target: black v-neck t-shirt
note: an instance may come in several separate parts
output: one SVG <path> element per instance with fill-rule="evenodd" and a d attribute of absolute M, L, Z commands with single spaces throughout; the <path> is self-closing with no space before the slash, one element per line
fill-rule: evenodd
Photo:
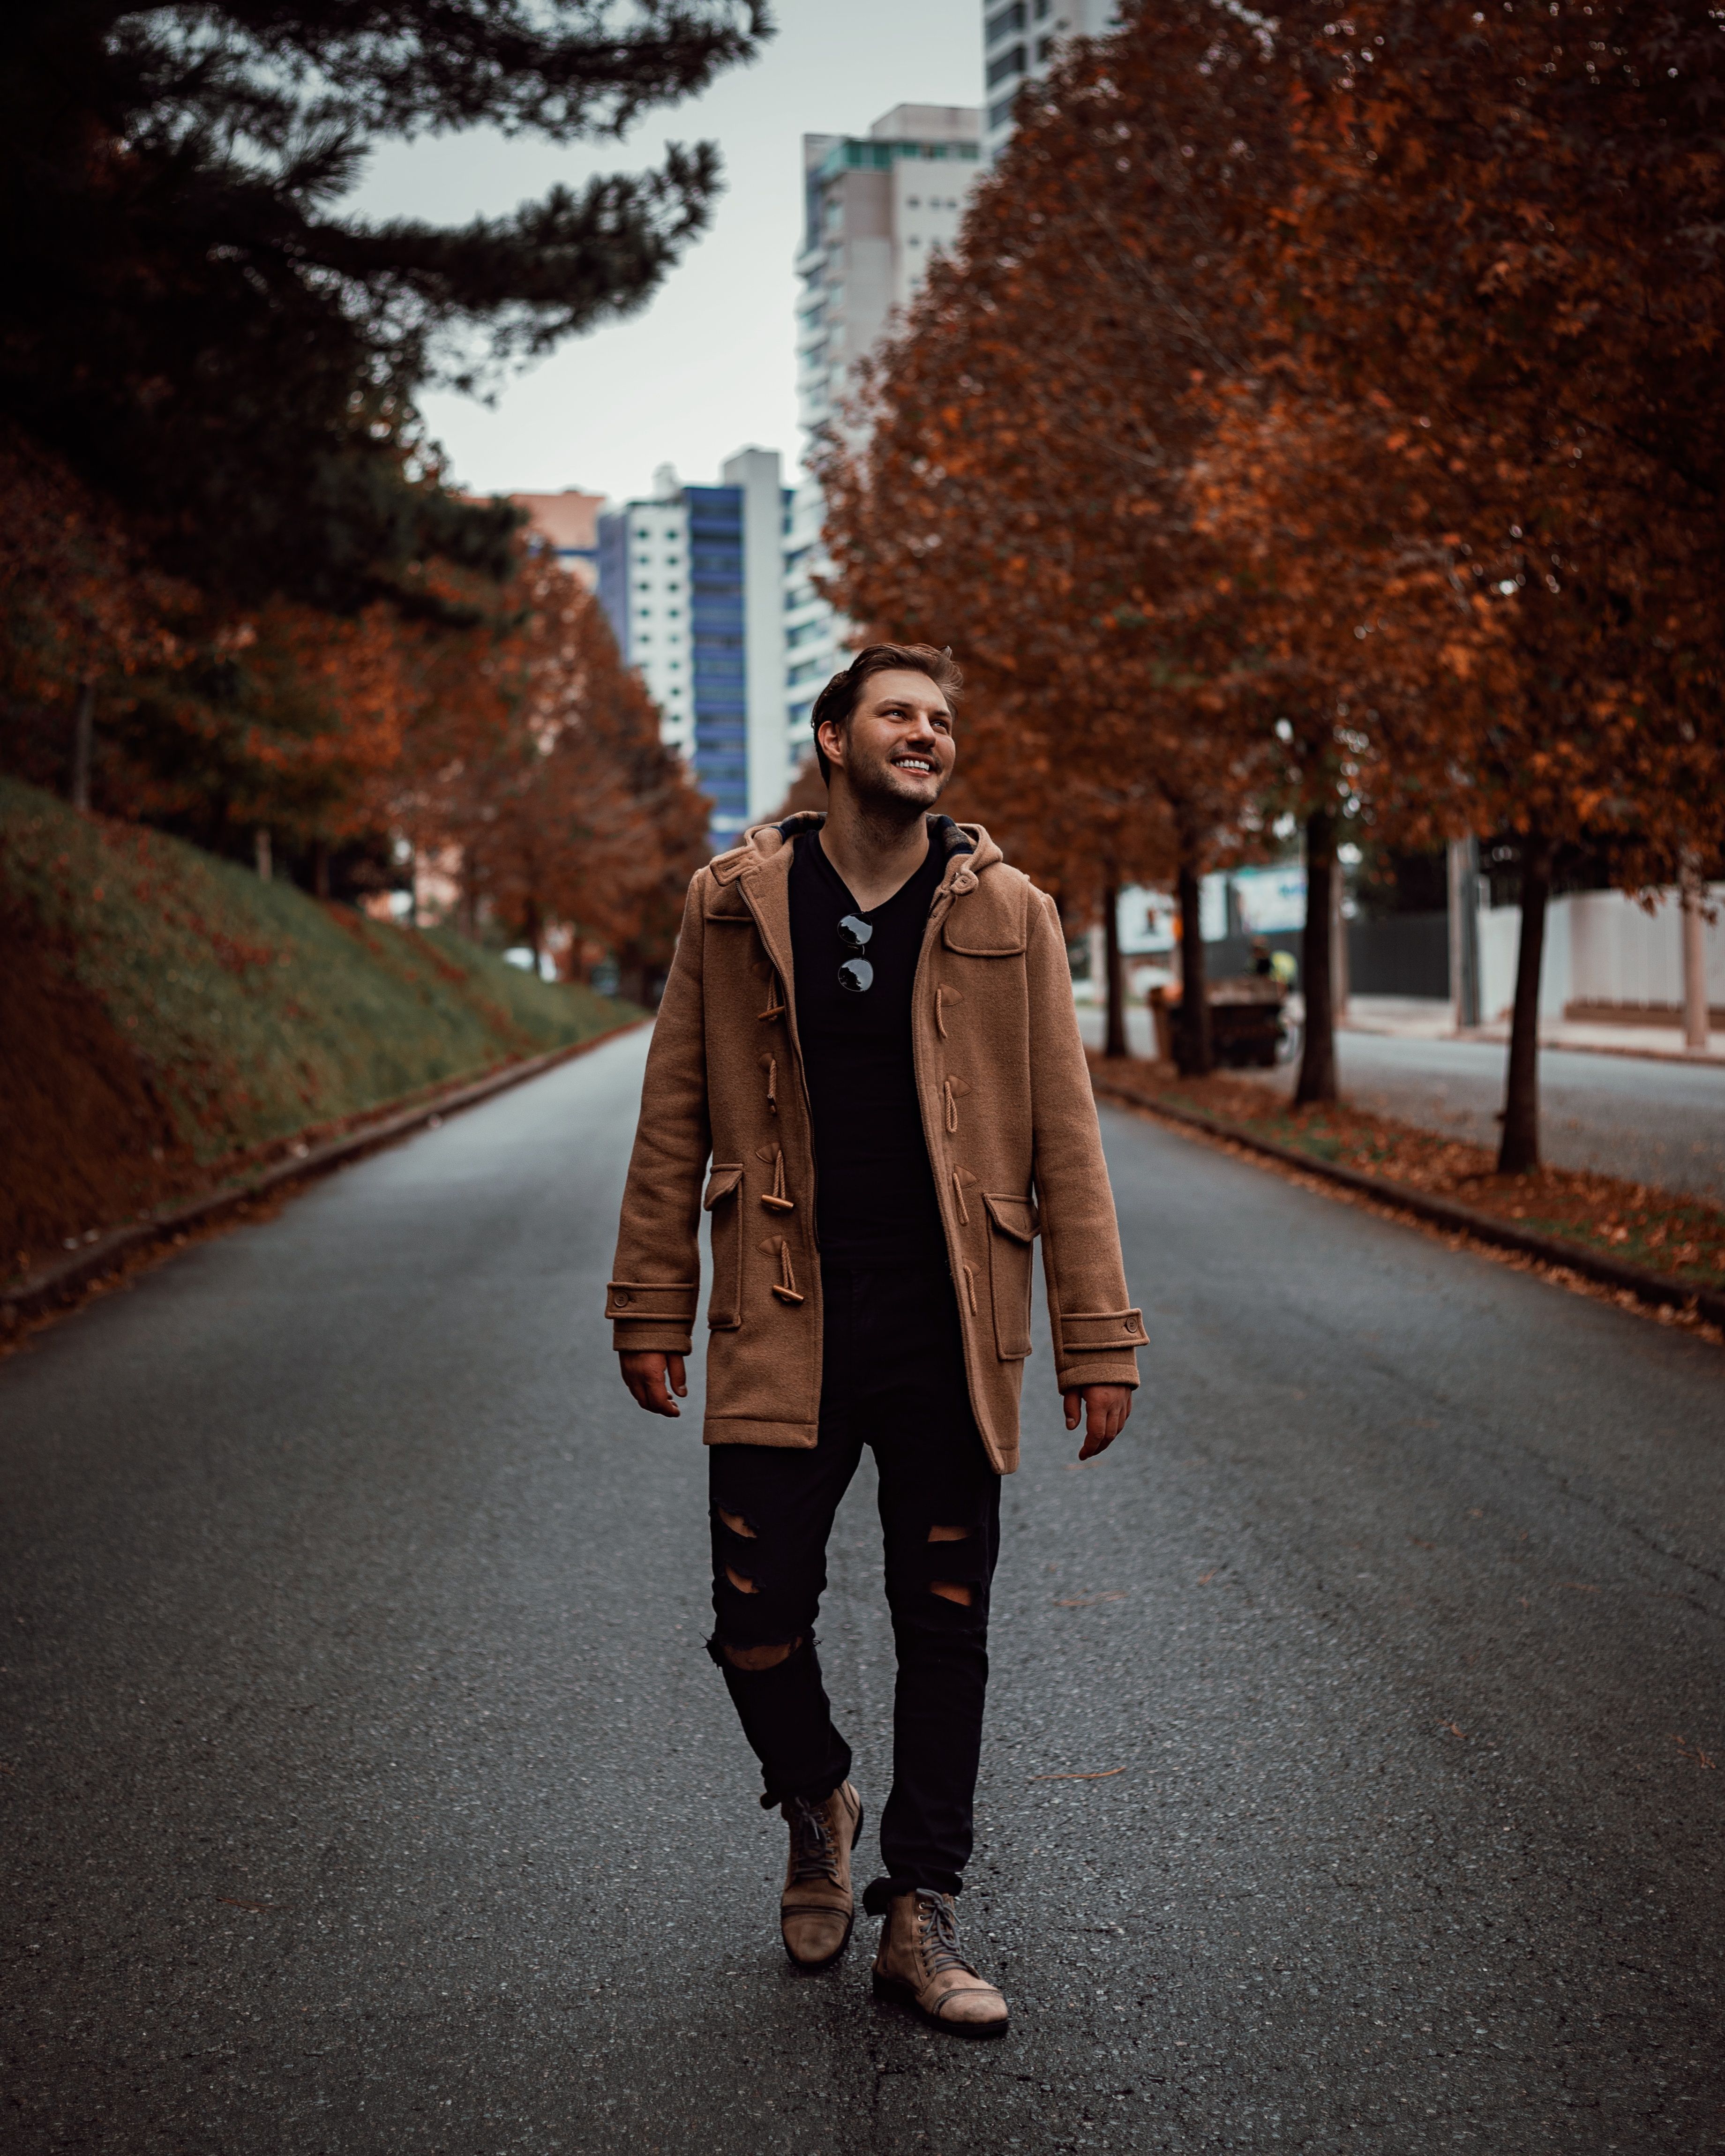
<path fill-rule="evenodd" d="M 947 864 L 938 830 L 931 830 L 927 859 L 900 890 L 873 911 L 864 914 L 824 852 L 817 828 L 796 837 L 788 885 L 797 1023 L 811 1109 L 817 1178 L 817 1228 L 824 1262 L 873 1266 L 946 1262 L 945 1242 L 917 1099 L 912 1050 L 911 1002 L 915 976 L 932 903 Z M 838 970 L 848 953 L 839 940 L 838 921 L 854 913 L 874 927 L 865 953 L 875 975 L 870 989 L 858 994 L 841 986 Z"/>

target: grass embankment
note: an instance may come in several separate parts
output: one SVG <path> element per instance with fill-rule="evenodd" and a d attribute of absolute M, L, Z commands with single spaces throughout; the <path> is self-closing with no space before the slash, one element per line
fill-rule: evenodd
<path fill-rule="evenodd" d="M 1453 1200 L 1555 1241 L 1608 1255 L 1707 1290 L 1725 1289 L 1725 1210 L 1703 1202 L 1606 1175 L 1546 1167 L 1521 1177 L 1499 1175 L 1491 1152 L 1343 1102 L 1296 1107 L 1264 1082 L 1220 1074 L 1199 1081 L 1184 1080 L 1165 1064 L 1091 1058 L 1098 1082 L 1120 1093 L 1197 1111 L 1224 1126 L 1391 1184 Z"/>
<path fill-rule="evenodd" d="M 417 932 L 372 921 L 144 828 L 76 815 L 51 795 L 0 778 L 0 1279 L 28 1273 L 76 1237 L 138 1217 L 157 1204 L 219 1186 L 290 1146 L 451 1082 L 599 1034 L 637 1013 L 583 988 L 543 983 L 449 931 Z"/>

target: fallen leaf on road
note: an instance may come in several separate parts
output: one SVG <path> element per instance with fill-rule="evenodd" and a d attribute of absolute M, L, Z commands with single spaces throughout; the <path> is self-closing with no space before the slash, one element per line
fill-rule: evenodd
<path fill-rule="evenodd" d="M 216 1897 L 221 1903 L 239 1907 L 254 1912 L 270 1912 L 275 1909 L 279 1905 L 264 1904 L 230 1897 Z"/>
<path fill-rule="evenodd" d="M 1468 1733 L 1462 1730 L 1453 1721 L 1442 1722 L 1440 1726 L 1464 1741 L 1469 1741 Z"/>
<path fill-rule="evenodd" d="M 1707 1769 L 1717 1770 L 1718 1763 L 1698 1747 L 1692 1747 L 1683 1736 L 1673 1733 L 1672 1740 L 1677 1746 L 1684 1757 Z"/>
<path fill-rule="evenodd" d="M 1068 1779 L 1087 1780 L 1111 1778 L 1127 1770 L 1124 1766 L 1117 1768 L 1090 1773 L 1046 1773 L 1028 1778 L 1032 1782 L 1047 1779 Z"/>
<path fill-rule="evenodd" d="M 1197 1584 L 1200 1585 L 1207 1585 L 1216 1575 L 1216 1569 L 1213 1569 L 1198 1577 Z"/>
<path fill-rule="evenodd" d="M 1053 1606 L 1065 1608 L 1076 1608 L 1127 1599 L 1123 1591 L 1111 1591 L 1097 1594 L 1056 1601 Z"/>
<path fill-rule="evenodd" d="M 1575 1591 L 1589 1593 L 1595 1593 L 1600 1591 L 1596 1585 L 1574 1582 L 1564 1582 L 1563 1585 Z"/>
<path fill-rule="evenodd" d="M 1410 1536 L 1407 1538 L 1414 1546 L 1426 1549 L 1432 1549 L 1437 1547 L 1436 1543 Z"/>

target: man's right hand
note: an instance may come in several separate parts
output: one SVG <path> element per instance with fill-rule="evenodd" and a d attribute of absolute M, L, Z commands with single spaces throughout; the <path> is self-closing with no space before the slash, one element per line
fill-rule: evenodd
<path fill-rule="evenodd" d="M 647 1411 L 671 1418 L 680 1417 L 680 1410 L 671 1396 L 686 1397 L 684 1357 L 679 1353 L 666 1354 L 659 1351 L 624 1352 L 619 1358 L 624 1381 L 639 1407 Z"/>

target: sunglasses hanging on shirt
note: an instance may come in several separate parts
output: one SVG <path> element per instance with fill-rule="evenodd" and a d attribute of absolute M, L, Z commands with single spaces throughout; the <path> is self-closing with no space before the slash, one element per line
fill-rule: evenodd
<path fill-rule="evenodd" d="M 864 993 L 871 988 L 875 973 L 871 963 L 862 955 L 875 931 L 873 926 L 855 915 L 847 915 L 838 921 L 837 931 L 841 950 L 847 954 L 839 965 L 838 977 L 840 986 L 852 993 Z"/>

